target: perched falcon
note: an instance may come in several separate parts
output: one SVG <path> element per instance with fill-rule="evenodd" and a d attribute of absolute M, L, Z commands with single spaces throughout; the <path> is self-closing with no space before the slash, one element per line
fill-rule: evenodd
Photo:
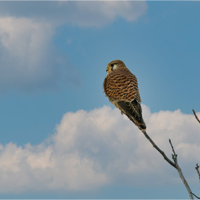
<path fill-rule="evenodd" d="M 130 72 L 124 63 L 120 60 L 114 60 L 107 65 L 107 69 L 106 70 L 108 73 L 104 81 L 103 86 L 105 94 L 109 99 L 109 101 L 121 110 L 121 114 L 126 114 L 129 119 L 141 130 L 145 133 L 146 127 L 146 126 L 142 116 L 142 111 L 140 103 L 141 101 L 137 82 L 137 78 Z"/>

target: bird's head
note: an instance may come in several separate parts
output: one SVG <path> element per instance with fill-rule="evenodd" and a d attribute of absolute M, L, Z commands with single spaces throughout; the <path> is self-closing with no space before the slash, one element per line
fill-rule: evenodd
<path fill-rule="evenodd" d="M 115 60 L 111 61 L 107 66 L 106 71 L 107 72 L 109 73 L 117 69 L 122 68 L 126 68 L 125 63 L 124 65 L 123 61 L 119 60 Z"/>

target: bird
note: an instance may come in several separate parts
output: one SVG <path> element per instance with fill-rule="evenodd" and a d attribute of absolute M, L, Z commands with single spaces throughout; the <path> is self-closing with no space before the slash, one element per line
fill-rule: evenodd
<path fill-rule="evenodd" d="M 108 73 L 104 80 L 103 85 L 104 92 L 105 94 L 108 98 L 111 103 L 121 111 L 121 114 L 125 114 L 142 132 L 146 132 L 146 125 L 143 119 L 142 115 L 141 100 L 139 92 L 137 79 L 135 75 L 131 73 L 122 60 L 114 60 L 107 64 L 106 72 L 108 72 Z"/>

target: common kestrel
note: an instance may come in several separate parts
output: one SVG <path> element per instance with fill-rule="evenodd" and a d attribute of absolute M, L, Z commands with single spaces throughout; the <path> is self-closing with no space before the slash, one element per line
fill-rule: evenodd
<path fill-rule="evenodd" d="M 105 94 L 108 98 L 111 103 L 121 110 L 121 114 L 126 114 L 129 119 L 141 130 L 145 133 L 146 127 L 146 126 L 142 116 L 142 111 L 140 103 L 141 101 L 138 86 L 137 79 L 134 74 L 131 73 L 124 63 L 120 60 L 114 60 L 107 65 L 107 69 L 106 70 L 108 73 L 104 81 L 103 86 Z"/>

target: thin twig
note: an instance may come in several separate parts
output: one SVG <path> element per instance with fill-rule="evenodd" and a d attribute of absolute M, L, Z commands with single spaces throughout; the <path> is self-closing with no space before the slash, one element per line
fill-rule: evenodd
<path fill-rule="evenodd" d="M 175 163 L 170 160 L 165 154 L 154 142 L 145 131 L 143 133 L 145 136 L 150 142 L 153 146 L 163 157 L 167 162 L 175 168 L 176 168 L 176 167 Z"/>
<path fill-rule="evenodd" d="M 198 199 L 200 199 L 200 197 L 196 196 L 195 194 L 191 192 L 191 194 L 197 198 Z"/>
<path fill-rule="evenodd" d="M 197 116 L 194 110 L 192 109 L 194 115 L 198 122 L 200 123 L 200 121 Z"/>
<path fill-rule="evenodd" d="M 200 180 L 200 176 L 199 167 L 198 163 L 197 163 L 195 168 L 199 177 L 199 182 Z"/>
<path fill-rule="evenodd" d="M 180 177 L 184 184 L 187 190 L 190 197 L 190 199 L 194 199 L 193 196 L 193 194 L 185 178 L 184 177 L 180 167 L 179 166 L 177 160 L 177 155 L 172 144 L 171 140 L 169 138 L 169 142 L 171 146 L 173 154 L 172 153 L 172 157 L 173 161 L 170 160 L 165 154 L 154 142 L 144 130 L 144 132 L 142 131 L 145 136 L 150 142 L 153 146 L 163 157 L 167 162 L 175 168 L 176 168 L 178 172 Z"/>
<path fill-rule="evenodd" d="M 172 149 L 173 155 L 176 156 L 176 158 L 177 158 L 177 155 L 175 152 L 174 148 L 172 144 L 171 139 L 169 139 L 169 142 Z M 176 159 L 176 161 L 178 160 Z"/>
<path fill-rule="evenodd" d="M 189 194 L 191 200 L 192 198 L 193 200 L 192 192 L 184 176 L 183 175 L 183 174 L 180 167 L 179 167 L 177 159 L 177 155 L 172 144 L 171 140 L 169 138 L 169 142 L 171 146 L 173 154 L 172 155 L 172 159 L 173 159 L 176 166 L 177 172 L 178 170 L 179 175 L 185 186 Z"/>

